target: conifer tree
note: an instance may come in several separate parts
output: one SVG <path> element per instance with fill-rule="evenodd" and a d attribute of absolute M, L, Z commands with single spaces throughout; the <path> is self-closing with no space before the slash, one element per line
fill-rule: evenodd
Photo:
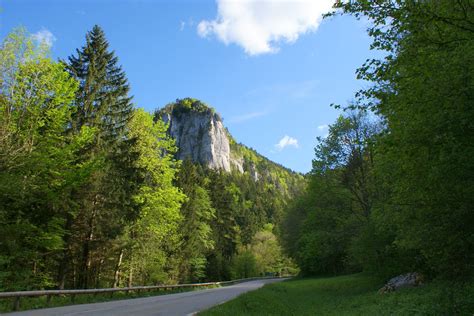
<path fill-rule="evenodd" d="M 214 242 L 212 239 L 211 221 L 215 220 L 215 210 L 211 205 L 212 202 L 210 198 L 209 193 L 205 188 L 206 183 L 208 179 L 198 173 L 200 166 L 194 164 L 189 160 L 185 160 L 180 169 L 176 183 L 183 193 L 187 196 L 187 200 L 181 205 L 181 213 L 183 217 L 179 230 L 180 234 L 179 251 L 180 255 L 179 262 L 179 275 L 182 282 L 197 282 L 203 279 L 205 275 L 206 260 L 206 256 L 214 247 Z"/>
<path fill-rule="evenodd" d="M 68 248 L 71 253 L 65 254 L 62 266 L 73 256 L 78 263 L 79 283 L 74 285 L 86 288 L 93 282 L 99 286 L 101 265 L 105 261 L 106 249 L 111 248 L 106 244 L 120 234 L 123 229 L 122 219 L 131 217 L 133 213 L 132 197 L 138 186 L 139 179 L 135 179 L 138 174 L 133 168 L 135 155 L 132 151 L 133 140 L 127 136 L 127 125 L 132 115 L 132 99 L 128 94 L 130 89 L 124 72 L 118 64 L 118 59 L 110 49 L 104 33 L 97 24 L 86 36 L 86 44 L 68 59 L 67 67 L 71 75 L 80 82 L 75 101 L 76 110 L 71 123 L 72 132 L 76 133 L 86 126 L 95 129 L 96 135 L 93 144 L 86 150 L 79 159 L 98 165 L 97 170 L 82 189 L 75 192 L 74 200 L 78 201 L 78 210 L 76 216 L 68 220 L 66 230 L 71 232 Z M 65 269 L 60 267 L 60 287 L 64 286 Z M 93 258 L 94 253 L 98 254 Z"/>
<path fill-rule="evenodd" d="M 207 275 L 211 280 L 217 280 L 230 279 L 230 264 L 232 257 L 236 252 L 237 246 L 240 241 L 240 228 L 236 221 L 235 216 L 238 212 L 238 201 L 239 189 L 235 184 L 231 183 L 228 177 L 223 173 L 214 171 L 209 171 L 209 191 L 212 202 L 212 206 L 215 210 L 215 218 L 212 224 L 214 238 L 215 248 L 208 258 Z"/>
<path fill-rule="evenodd" d="M 80 86 L 76 100 L 77 111 L 73 123 L 74 129 L 80 129 L 83 125 L 87 125 L 99 128 L 99 134 L 98 143 L 103 138 L 115 142 L 120 140 L 125 131 L 126 124 L 130 119 L 132 108 L 131 98 L 128 94 L 130 89 L 124 72 L 118 64 L 118 60 L 113 51 L 109 51 L 109 45 L 106 39 L 103 31 L 99 26 L 95 25 L 91 31 L 86 34 L 86 45 L 80 49 L 76 50 L 78 56 L 69 56 L 68 68 L 72 76 L 79 80 Z"/>

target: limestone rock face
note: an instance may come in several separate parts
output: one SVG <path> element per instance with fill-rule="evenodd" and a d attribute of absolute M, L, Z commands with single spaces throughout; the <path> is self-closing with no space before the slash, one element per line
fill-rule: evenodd
<path fill-rule="evenodd" d="M 244 169 L 243 167 L 244 163 L 244 159 L 241 157 L 232 157 L 232 154 L 231 156 L 230 162 L 232 167 L 232 168 L 240 172 L 240 173 L 244 173 Z"/>
<path fill-rule="evenodd" d="M 175 115 L 172 113 L 167 113 L 163 114 L 163 119 L 165 123 L 169 123 L 169 134 L 176 140 L 176 144 L 179 149 L 176 157 L 181 160 L 189 159 L 207 166 L 213 169 L 219 169 L 230 173 L 231 169 L 230 146 L 227 133 L 218 114 L 210 111 L 198 112 L 192 111 L 185 113 L 180 113 L 180 115 Z"/>
<path fill-rule="evenodd" d="M 254 181 L 258 181 L 260 178 L 260 176 L 255 165 L 254 164 L 250 164 L 250 166 L 249 171 L 251 175 L 254 180 Z"/>

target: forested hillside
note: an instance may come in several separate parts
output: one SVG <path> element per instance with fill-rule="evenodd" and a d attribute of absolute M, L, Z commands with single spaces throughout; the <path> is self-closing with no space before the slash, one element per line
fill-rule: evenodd
<path fill-rule="evenodd" d="M 176 157 L 184 160 L 178 179 L 178 185 L 189 198 L 183 205 L 183 209 L 186 214 L 181 232 L 187 230 L 185 239 L 203 238 L 202 245 L 207 243 L 209 249 L 203 249 L 199 252 L 198 247 L 193 246 L 194 242 L 185 242 L 190 252 L 195 251 L 196 258 L 187 255 L 182 259 L 184 264 L 188 266 L 185 273 L 179 273 L 182 280 L 198 280 L 205 276 L 209 279 L 216 280 L 261 275 L 266 272 L 279 273 L 282 269 L 295 271 L 293 264 L 282 255 L 276 235 L 289 199 L 296 197 L 303 189 L 305 185 L 304 177 L 269 160 L 242 144 L 238 144 L 223 125 L 219 114 L 212 108 L 197 99 L 186 98 L 178 100 L 155 112 L 155 118 L 158 122 L 163 119 L 168 123 L 168 130 L 180 146 Z M 208 231 L 209 235 L 204 238 L 205 233 L 196 235 L 196 226 L 202 217 L 202 225 L 200 229 Z M 208 205 L 212 208 L 206 216 L 199 214 L 203 209 L 198 205 Z M 213 227 L 212 232 L 206 225 Z"/>
<path fill-rule="evenodd" d="M 170 125 L 133 105 L 126 75 L 100 27 L 96 26 L 86 35 L 86 43 L 66 60 L 56 61 L 51 59 L 46 45 L 39 44 L 23 29 L 17 29 L 4 40 L 0 49 L 0 227 L 0 290 L 109 287 L 229 279 L 273 273 L 294 269 L 292 262 L 282 254 L 276 235 L 287 201 L 304 187 L 304 177 L 275 164 L 233 140 L 226 129 L 222 140 L 227 142 L 232 158 L 242 162 L 241 170 L 212 168 L 204 162 L 179 159 L 180 149 L 168 130 Z M 212 110 L 197 100 L 182 99 L 174 109 L 186 110 L 191 115 Z"/>

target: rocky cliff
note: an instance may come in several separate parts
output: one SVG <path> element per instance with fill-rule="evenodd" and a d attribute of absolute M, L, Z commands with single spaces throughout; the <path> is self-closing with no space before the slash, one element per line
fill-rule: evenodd
<path fill-rule="evenodd" d="M 212 108 L 196 99 L 179 99 L 173 103 L 169 104 L 155 113 L 155 118 L 160 119 L 169 124 L 168 133 L 175 139 L 178 149 L 177 158 L 182 160 L 189 159 L 213 169 L 223 170 L 227 172 L 235 171 L 242 174 L 247 173 L 256 181 L 263 178 L 284 189 L 286 184 L 279 179 L 296 178 L 301 181 L 302 176 L 291 171 L 271 161 L 259 154 L 254 150 L 236 142 L 225 127 L 219 114 Z"/>
<path fill-rule="evenodd" d="M 207 166 L 213 169 L 220 169 L 231 172 L 230 151 L 230 145 L 227 133 L 218 114 L 209 109 L 209 110 L 199 112 L 195 111 L 170 111 L 161 115 L 164 122 L 169 124 L 169 134 L 175 139 L 178 150 L 177 158 L 182 160 L 189 159 Z"/>

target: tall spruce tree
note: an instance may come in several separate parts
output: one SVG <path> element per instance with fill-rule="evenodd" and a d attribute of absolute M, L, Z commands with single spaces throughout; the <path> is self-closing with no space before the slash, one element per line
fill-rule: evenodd
<path fill-rule="evenodd" d="M 235 218 L 238 213 L 238 207 L 240 206 L 238 202 L 240 192 L 238 187 L 234 184 L 230 182 L 230 178 L 221 172 L 213 171 L 209 171 L 209 178 L 210 180 L 208 188 L 212 202 L 212 206 L 215 210 L 215 217 L 212 225 L 215 248 L 207 258 L 208 263 L 207 268 L 207 275 L 210 280 L 219 280 L 230 279 L 230 263 L 233 256 L 236 253 L 237 247 L 240 242 L 240 228 Z"/>
<path fill-rule="evenodd" d="M 138 173 L 133 168 L 135 156 L 131 149 L 134 141 L 127 136 L 127 125 L 132 115 L 132 99 L 128 94 L 130 89 L 124 72 L 118 64 L 118 59 L 110 49 L 104 33 L 97 24 L 86 36 L 86 44 L 68 59 L 67 68 L 72 76 L 80 82 L 75 102 L 76 110 L 71 123 L 72 133 L 78 133 L 83 127 L 94 128 L 96 138 L 90 147 L 82 153 L 81 160 L 98 166 L 97 171 L 90 178 L 87 184 L 75 193 L 74 199 L 77 203 L 77 213 L 67 221 L 66 230 L 70 232 L 66 237 L 67 247 L 59 272 L 59 286 L 63 288 L 67 272 L 65 268 L 68 261 L 72 260 L 77 263 L 74 268 L 78 273 L 78 279 L 72 285 L 86 288 L 91 285 L 100 286 L 102 265 L 106 261 L 107 249 L 111 249 L 110 244 L 123 229 L 122 219 L 133 217 L 133 195 L 138 186 L 139 179 L 135 179 Z"/>
<path fill-rule="evenodd" d="M 197 282 L 201 280 L 205 277 L 205 269 L 207 261 L 206 256 L 214 247 L 214 242 L 212 239 L 212 229 L 210 224 L 215 218 L 215 210 L 211 204 L 210 194 L 205 187 L 209 180 L 201 174 L 202 170 L 201 165 L 196 165 L 189 160 L 184 160 L 180 170 L 176 182 L 178 186 L 187 197 L 187 200 L 181 205 L 181 212 L 183 219 L 179 228 L 180 233 L 178 267 L 179 265 L 179 276 L 181 282 Z"/>
<path fill-rule="evenodd" d="M 109 45 L 105 37 L 103 30 L 96 24 L 91 31 L 86 34 L 86 45 L 80 49 L 76 49 L 77 55 L 68 57 L 68 68 L 72 76 L 80 81 L 80 86 L 76 100 L 77 110 L 73 123 L 74 129 L 79 129 L 84 125 L 96 127 L 99 129 L 99 133 L 98 142 L 104 139 L 113 142 L 117 142 L 121 140 L 120 136 L 124 134 L 126 125 L 130 118 L 133 106 L 132 99 L 128 94 L 130 89 L 124 72 L 118 64 L 118 60 L 113 51 L 109 51 Z"/>

